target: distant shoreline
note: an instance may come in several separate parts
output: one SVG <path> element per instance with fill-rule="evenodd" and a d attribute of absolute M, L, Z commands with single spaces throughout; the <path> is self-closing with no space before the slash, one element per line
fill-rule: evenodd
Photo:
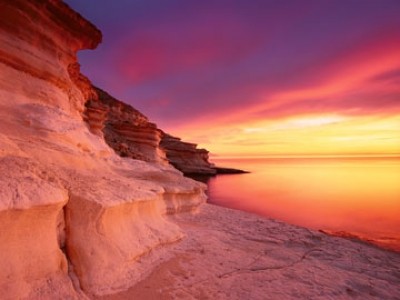
<path fill-rule="evenodd" d="M 391 251 L 398 253 L 400 253 L 400 240 L 395 238 L 386 237 L 376 238 L 369 238 L 360 234 L 347 231 L 342 231 L 322 230 L 322 229 L 318 231 L 330 236 L 342 238 L 357 242 L 358 242 L 374 246 L 380 249 Z"/>

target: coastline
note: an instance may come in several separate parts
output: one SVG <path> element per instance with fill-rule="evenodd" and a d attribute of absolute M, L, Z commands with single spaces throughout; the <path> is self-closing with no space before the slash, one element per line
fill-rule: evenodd
<path fill-rule="evenodd" d="M 160 252 L 151 253 L 139 261 L 140 268 L 148 271 L 135 280 L 136 284 L 127 290 L 112 295 L 95 298 L 105 300 L 128 299 L 135 297 L 139 299 L 187 299 L 324 299 L 331 297 L 340 298 L 381 299 L 400 298 L 400 279 L 400 254 L 370 245 L 332 236 L 319 232 L 241 211 L 204 203 L 196 214 L 185 213 L 168 217 L 181 227 L 185 235 L 183 240 L 167 247 Z"/>
<path fill-rule="evenodd" d="M 360 234 L 347 231 L 337 231 L 325 230 L 321 229 L 317 230 L 327 235 L 351 240 L 355 242 L 363 243 L 382 249 L 395 252 L 400 254 L 400 240 L 394 238 L 388 237 L 370 238 L 366 236 Z"/>
<path fill-rule="evenodd" d="M 206 203 L 206 185 L 186 178 L 184 174 L 218 174 L 218 167 L 208 161 L 209 150 L 198 148 L 196 143 L 183 141 L 166 133 L 139 111 L 96 87 L 81 73 L 77 53 L 81 50 L 94 49 L 102 40 L 102 34 L 97 28 L 62 1 L 8 1 L 1 12 L 0 25 L 1 30 L 0 81 L 0 174 L 0 223 L 3 229 L 0 239 L 0 291 L 4 299 L 272 299 L 380 298 L 400 298 L 400 254 L 249 213 Z M 220 168 L 220 173 L 244 173 L 240 170 Z M 236 195 L 242 198 L 250 191 L 247 187 Z M 257 199 L 273 199 L 265 197 L 253 197 Z"/>
<path fill-rule="evenodd" d="M 397 229 L 399 224 L 394 214 L 398 207 L 396 196 L 399 192 L 398 183 L 398 168 L 400 162 L 399 157 L 369 157 L 337 157 L 321 158 L 317 157 L 297 158 L 288 157 L 276 158 L 243 158 L 226 159 L 220 158 L 215 163 L 220 164 L 231 165 L 236 168 L 251 170 L 249 176 L 221 177 L 210 180 L 209 202 L 230 208 L 234 208 L 255 213 L 261 216 L 271 217 L 288 223 L 318 230 L 327 234 L 370 244 L 400 253 L 400 237 Z M 345 172 L 351 172 L 354 176 L 346 181 L 342 179 Z M 349 206 L 351 202 L 344 199 L 353 199 L 358 205 L 356 209 Z M 377 183 L 373 175 L 379 173 L 380 178 L 389 178 Z M 331 191 L 329 186 L 334 186 L 335 192 Z M 289 203 L 284 209 L 282 203 Z M 300 202 L 308 209 L 302 209 Z M 334 177 L 339 171 L 341 176 Z M 280 193 L 273 194 L 278 188 Z M 313 215 L 313 211 L 322 213 Z M 263 180 L 269 184 L 262 185 Z M 247 186 L 249 191 L 244 188 L 237 188 Z M 291 196 L 284 197 L 285 193 Z M 368 208 L 363 208 L 362 203 Z"/>

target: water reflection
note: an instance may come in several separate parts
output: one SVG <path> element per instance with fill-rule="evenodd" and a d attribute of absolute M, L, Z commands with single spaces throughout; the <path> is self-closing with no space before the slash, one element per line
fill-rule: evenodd
<path fill-rule="evenodd" d="M 375 239 L 387 244 L 400 248 L 400 160 L 391 158 L 369 158 L 331 159 L 277 159 L 221 160 L 215 162 L 220 165 L 250 170 L 251 174 L 225 175 L 209 178 L 208 182 L 209 190 L 209 202 L 224 206 L 253 212 L 310 228 L 332 231 L 346 231 L 367 238 Z"/>

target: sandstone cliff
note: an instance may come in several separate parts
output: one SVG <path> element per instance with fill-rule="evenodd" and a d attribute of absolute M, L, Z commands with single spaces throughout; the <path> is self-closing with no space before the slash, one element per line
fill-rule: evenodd
<path fill-rule="evenodd" d="M 85 109 L 83 113 L 84 119 L 88 124 L 90 129 L 93 133 L 103 137 L 107 143 L 115 152 L 121 156 L 151 162 L 167 164 L 168 162 L 176 168 L 186 174 L 215 175 L 217 172 L 213 165 L 208 160 L 208 151 L 204 149 L 198 149 L 196 144 L 185 142 L 162 131 L 155 124 L 150 122 L 147 117 L 129 105 L 116 99 L 99 88 L 92 88 L 97 94 L 85 103 Z"/>
<path fill-rule="evenodd" d="M 104 91 L 98 88 L 94 87 L 97 97 L 86 102 L 86 109 L 84 112 L 84 119 L 87 121 L 92 132 L 103 136 L 108 145 L 113 149 L 121 156 L 150 162 L 167 163 L 164 151 L 161 150 L 159 146 L 161 140 L 162 132 L 157 128 L 156 124 L 149 122 L 148 118 L 132 107 L 114 98 Z"/>
<path fill-rule="evenodd" d="M 366 245 L 327 236 L 311 230 L 248 214 L 205 204 L 199 214 L 178 214 L 183 211 L 193 211 L 205 200 L 204 185 L 186 178 L 165 161 L 165 157 L 176 163 L 184 161 L 188 152 L 199 153 L 199 161 L 205 161 L 206 153 L 191 144 L 182 142 L 161 132 L 141 114 L 92 86 L 89 80 L 80 74 L 75 51 L 95 47 L 101 40 L 101 32 L 62 2 L 55 0 L 0 0 L 0 268 L 0 299 L 265 299 L 266 295 L 279 299 L 346 299 L 356 297 L 362 299 L 399 299 L 400 255 Z"/>
<path fill-rule="evenodd" d="M 209 157 L 208 154 L 209 152 L 205 149 L 198 149 L 196 144 L 182 141 L 181 139 L 164 133 L 162 137 L 160 145 L 162 149 L 166 152 L 166 155 L 170 163 L 185 174 L 215 175 L 217 172 L 213 164 L 208 161 Z"/>
<path fill-rule="evenodd" d="M 108 95 L 92 87 L 90 81 L 80 74 L 76 54 L 78 50 L 95 48 L 101 41 L 100 31 L 62 2 L 55 0 L 0 0 L 0 192 L 0 291 L 2 299 L 50 299 L 56 289 L 58 298 L 83 298 L 115 292 L 128 286 L 141 275 L 136 262 L 140 257 L 162 245 L 174 242 L 182 238 L 181 230 L 165 218 L 166 214 L 193 210 L 205 200 L 204 185 L 188 179 L 165 162 L 163 151 L 158 148 L 162 133 L 141 114 L 121 104 L 104 105 L 109 99 Z M 92 131 L 104 131 L 108 146 L 102 137 L 91 132 L 82 116 L 89 118 Z M 118 157 L 109 145 L 124 156 L 143 159 L 144 161 Z M 112 116 L 112 122 L 103 122 L 105 115 Z"/>

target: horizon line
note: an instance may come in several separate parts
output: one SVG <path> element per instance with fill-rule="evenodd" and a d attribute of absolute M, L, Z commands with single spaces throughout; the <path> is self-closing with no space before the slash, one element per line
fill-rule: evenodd
<path fill-rule="evenodd" d="M 210 155 L 210 159 L 251 159 L 274 158 L 400 158 L 400 153 L 395 153 L 393 154 L 297 154 L 285 154 L 279 155 L 281 154 L 257 155 L 230 155 L 226 156 L 220 155 Z"/>

